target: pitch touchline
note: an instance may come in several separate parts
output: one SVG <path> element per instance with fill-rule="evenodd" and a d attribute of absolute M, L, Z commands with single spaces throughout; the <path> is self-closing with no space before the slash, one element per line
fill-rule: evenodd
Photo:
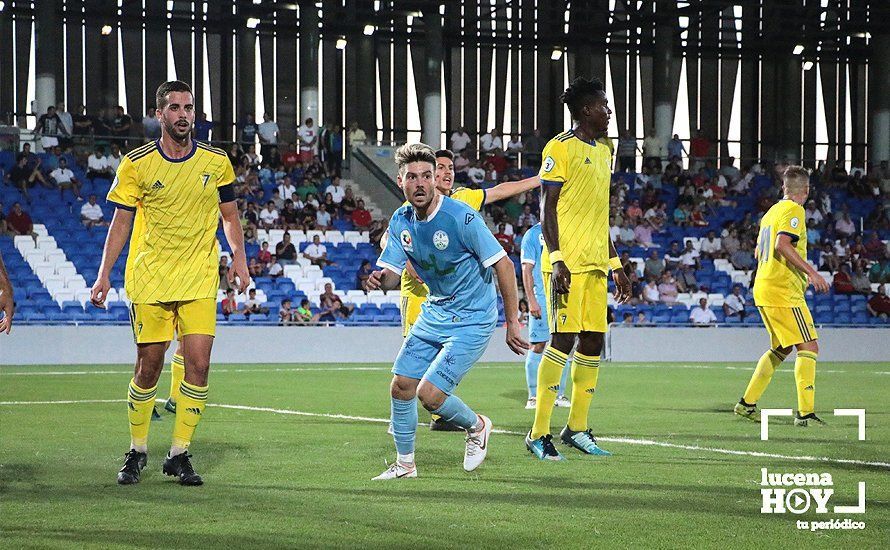
<path fill-rule="evenodd" d="M 236 369 L 222 368 L 212 368 L 211 373 L 258 373 L 281 372 L 324 372 L 347 371 L 390 371 L 392 367 L 332 367 L 328 368 L 320 367 L 283 367 L 281 368 L 240 368 Z M 733 370 L 752 371 L 753 367 L 747 366 L 681 365 L 635 364 L 615 365 L 606 364 L 606 368 L 624 369 L 629 368 L 687 369 L 726 370 Z M 100 371 L 76 371 L 0 372 L 0 376 L 75 376 L 132 374 L 133 370 L 102 370 Z M 890 372 L 880 371 L 857 371 L 835 370 L 826 369 L 817 371 L 821 374 L 833 373 L 854 374 L 873 374 L 886 375 Z M 499 369 L 516 369 L 522 367 L 518 365 L 495 365 L 474 367 L 474 369 L 490 370 Z M 793 373 L 792 369 L 783 369 L 776 371 L 783 373 Z"/>
<path fill-rule="evenodd" d="M 852 459 L 838 459 L 826 457 L 802 456 L 794 456 L 754 451 L 745 451 L 670 443 L 644 439 L 599 437 L 600 441 L 696 451 L 701 451 L 728 455 L 757 457 L 797 461 L 820 462 L 877 467 L 890 469 L 890 463 L 884 462 L 864 461 Z M 340 414 L 322 413 L 317 413 L 285 409 L 239 405 L 207 403 L 208 407 L 299 416 L 383 423 L 388 423 L 389 419 Z M 90 404 L 125 403 L 125 399 L 112 399 L 108 400 L 73 400 L 51 401 L 0 401 L 0 405 L 13 406 L 61 404 Z M 495 429 L 494 432 L 507 435 L 524 436 L 523 432 Z"/>

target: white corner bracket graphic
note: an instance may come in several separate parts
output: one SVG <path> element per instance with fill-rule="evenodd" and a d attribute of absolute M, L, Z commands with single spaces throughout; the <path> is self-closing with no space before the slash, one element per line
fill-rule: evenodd
<path fill-rule="evenodd" d="M 858 484 L 858 505 L 854 506 L 835 506 L 833 511 L 837 514 L 858 513 L 865 513 L 866 509 L 866 482 L 860 481 Z"/>
<path fill-rule="evenodd" d="M 854 416 L 858 417 L 858 440 L 863 442 L 866 438 L 866 427 L 865 418 L 866 414 L 865 409 L 834 409 L 833 415 L 838 416 Z"/>
<path fill-rule="evenodd" d="M 766 442 L 769 438 L 768 434 L 769 426 L 769 416 L 792 416 L 793 412 L 792 409 L 761 409 L 761 434 L 760 439 Z"/>

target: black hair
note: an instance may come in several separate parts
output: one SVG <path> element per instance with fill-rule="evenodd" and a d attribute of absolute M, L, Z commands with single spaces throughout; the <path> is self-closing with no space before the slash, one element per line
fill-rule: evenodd
<path fill-rule="evenodd" d="M 442 149 L 435 152 L 435 156 L 436 158 L 443 157 L 447 158 L 453 161 L 454 159 L 454 153 L 451 151 L 447 149 Z"/>
<path fill-rule="evenodd" d="M 165 82 L 159 86 L 156 92 L 156 102 L 157 108 L 161 110 L 168 104 L 167 95 L 172 92 L 187 92 L 194 97 L 191 88 L 187 83 L 177 80 Z"/>
<path fill-rule="evenodd" d="M 597 78 L 586 79 L 582 77 L 576 77 L 570 84 L 560 97 L 561 101 L 566 104 L 574 120 L 578 120 L 581 109 L 589 102 L 591 97 L 605 92 L 605 88 L 601 80 Z"/>

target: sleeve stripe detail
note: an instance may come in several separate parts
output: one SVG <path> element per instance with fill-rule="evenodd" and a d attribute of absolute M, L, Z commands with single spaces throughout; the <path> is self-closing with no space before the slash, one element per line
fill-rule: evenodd
<path fill-rule="evenodd" d="M 487 193 L 485 189 L 481 189 L 483 194 L 483 199 L 480 206 L 479 210 L 485 206 L 487 202 Z"/>
<path fill-rule="evenodd" d="M 107 200 L 107 203 L 115 207 L 116 208 L 124 210 L 131 212 L 136 212 L 137 208 L 134 206 L 129 206 L 109 200 Z"/>
<path fill-rule="evenodd" d="M 536 264 L 535 260 L 528 258 L 521 258 L 521 263 L 524 264 L 528 264 L 533 266 L 536 265 Z"/>
<path fill-rule="evenodd" d="M 404 270 L 396 267 L 379 259 L 378 258 L 377 264 L 379 267 L 387 269 L 400 276 Z"/>
<path fill-rule="evenodd" d="M 561 186 L 565 183 L 564 182 L 554 181 L 556 180 L 551 180 L 541 179 L 541 184 L 544 186 Z"/>
<path fill-rule="evenodd" d="M 233 184 L 229 183 L 222 186 L 218 187 L 218 191 L 220 203 L 224 203 L 231 202 L 236 200 Z"/>
<path fill-rule="evenodd" d="M 800 238 L 800 236 L 792 233 L 790 232 L 783 231 L 779 231 L 776 235 L 783 234 L 790 237 L 792 241 L 792 243 L 796 243 Z"/>
<path fill-rule="evenodd" d="M 501 250 L 482 262 L 483 266 L 487 268 L 490 267 L 502 258 L 508 255 L 505 250 L 501 249 Z"/>

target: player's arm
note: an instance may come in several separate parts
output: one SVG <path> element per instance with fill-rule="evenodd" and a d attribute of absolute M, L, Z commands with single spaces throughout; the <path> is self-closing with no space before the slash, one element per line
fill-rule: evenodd
<path fill-rule="evenodd" d="M 377 264 L 381 269 L 371 273 L 365 283 L 365 290 L 391 290 L 396 288 L 400 285 L 402 272 L 407 268 L 410 262 L 399 237 L 396 233 L 396 221 L 400 211 L 396 211 L 393 215 L 388 226 L 387 231 L 381 239 L 381 243 L 385 243 Z"/>
<path fill-rule="evenodd" d="M 493 203 L 516 196 L 540 186 L 541 181 L 539 175 L 534 176 L 523 180 L 506 182 L 500 184 L 486 191 L 485 198 L 482 205 Z"/>
<path fill-rule="evenodd" d="M 399 287 L 401 276 L 400 274 L 392 271 L 388 268 L 385 268 L 380 270 L 374 271 L 370 274 L 365 284 L 366 290 L 391 290 Z"/>
<path fill-rule="evenodd" d="M 541 319 L 541 310 L 540 305 L 537 301 L 534 291 L 534 277 L 533 272 L 537 265 L 523 261 L 521 267 L 522 279 L 525 290 L 529 308 L 529 313 L 535 318 Z"/>
<path fill-rule="evenodd" d="M 111 287 L 110 278 L 110 273 L 130 235 L 135 214 L 135 210 L 117 207 L 110 225 L 103 250 L 102 258 L 97 279 L 92 287 L 90 300 L 93 305 L 100 308 L 105 308 L 104 303 Z"/>
<path fill-rule="evenodd" d="M 609 245 L 609 261 L 613 280 L 616 286 L 614 295 L 616 300 L 620 303 L 626 303 L 631 297 L 632 289 L 631 284 L 624 270 L 624 269 L 607 229 L 607 237 Z"/>
<path fill-rule="evenodd" d="M 561 184 L 550 184 L 544 183 L 544 202 L 542 218 L 542 231 L 553 269 L 551 277 L 552 290 L 558 294 L 568 294 L 571 283 L 571 273 L 563 261 L 559 241 L 559 227 L 557 217 L 557 206 L 560 196 Z"/>
<path fill-rule="evenodd" d="M 222 218 L 223 229 L 228 243 L 232 251 L 232 265 L 227 274 L 228 282 L 232 284 L 237 276 L 239 293 L 244 294 L 251 281 L 247 264 L 243 233 L 236 202 L 233 200 L 221 203 L 219 207 Z"/>
<path fill-rule="evenodd" d="M 776 253 L 782 257 L 790 264 L 807 275 L 809 283 L 812 284 L 817 292 L 828 292 L 830 286 L 821 275 L 807 262 L 799 255 L 795 247 L 792 243 L 792 239 L 789 234 L 782 232 L 777 235 L 775 249 Z"/>
<path fill-rule="evenodd" d="M 5 315 L 0 321 L 0 333 L 5 332 L 7 335 L 11 331 L 12 321 L 14 313 L 14 301 L 12 284 L 2 259 L 2 255 L 0 255 L 0 311 Z"/>
<path fill-rule="evenodd" d="M 506 342 L 508 346 L 514 353 L 521 355 L 530 348 L 528 342 L 521 338 L 521 325 L 519 321 L 518 296 L 514 265 L 511 259 L 505 255 L 498 260 L 493 266 L 498 282 L 498 286 L 502 295 L 507 326 L 507 335 Z"/>

